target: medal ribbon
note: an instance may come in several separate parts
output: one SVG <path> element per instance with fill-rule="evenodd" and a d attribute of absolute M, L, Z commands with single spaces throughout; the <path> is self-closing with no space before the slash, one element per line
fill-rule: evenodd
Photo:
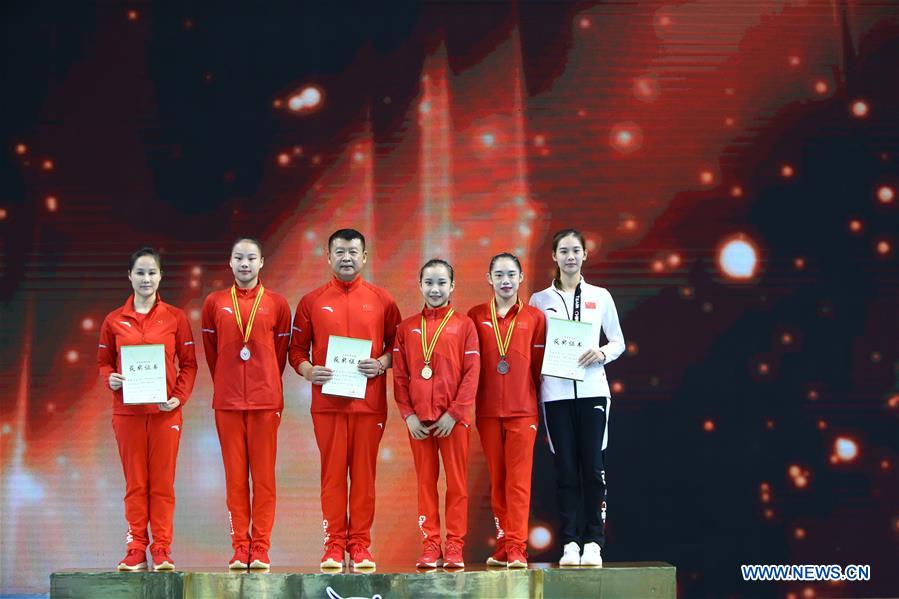
<path fill-rule="evenodd" d="M 422 347 L 424 355 L 424 360 L 426 365 L 430 364 L 432 354 L 433 354 L 438 338 L 454 313 L 454 308 L 450 308 L 438 327 L 430 344 L 426 343 L 427 334 L 426 325 L 426 319 L 423 312 L 421 320 L 422 340 Z"/>
<path fill-rule="evenodd" d="M 248 343 L 254 323 L 255 317 L 264 293 L 264 288 L 260 283 L 260 288 L 252 308 L 250 316 L 245 331 L 243 324 L 240 310 L 237 299 L 236 284 L 231 287 L 231 296 L 237 325 L 243 337 L 244 345 Z"/>
<path fill-rule="evenodd" d="M 506 357 L 518 316 L 520 315 L 523 303 L 520 299 L 517 301 L 518 311 L 512 320 L 506 335 L 505 341 L 502 340 L 499 327 L 496 306 L 496 300 L 495 297 L 491 300 L 490 307 L 492 323 L 501 359 Z"/>

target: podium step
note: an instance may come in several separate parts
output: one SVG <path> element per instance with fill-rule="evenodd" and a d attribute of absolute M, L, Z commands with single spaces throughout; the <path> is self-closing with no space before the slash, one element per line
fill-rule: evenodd
<path fill-rule="evenodd" d="M 532 564 L 528 569 L 514 570 L 476 566 L 457 571 L 439 569 L 424 571 L 411 568 L 397 568 L 369 573 L 347 571 L 323 572 L 317 568 L 295 568 L 279 567 L 267 572 L 233 572 L 226 569 L 207 569 L 191 568 L 170 572 L 121 572 L 105 570 L 66 570 L 52 573 L 50 597 L 56 599 L 142 598 L 151 599 L 274 599 L 302 597 L 321 599 L 399 599 L 430 597 L 461 599 L 512 598 L 576 599 L 581 598 L 614 599 L 674 599 L 676 595 L 676 571 L 673 565 L 662 562 L 608 563 L 602 568 L 561 568 L 548 564 Z"/>

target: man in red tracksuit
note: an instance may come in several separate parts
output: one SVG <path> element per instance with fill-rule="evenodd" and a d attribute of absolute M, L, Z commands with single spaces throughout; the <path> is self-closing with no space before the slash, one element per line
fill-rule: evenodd
<path fill-rule="evenodd" d="M 258 276 L 264 262 L 260 241 L 250 238 L 240 238 L 233 244 L 230 263 L 235 279 L 234 285 L 227 289 L 209 294 L 205 301 L 202 314 L 202 330 L 205 353 L 214 385 L 213 405 L 225 471 L 227 502 L 234 553 L 228 565 L 233 569 L 254 568 L 267 569 L 270 565 L 268 553 L 275 512 L 276 485 L 275 472 L 277 437 L 283 406 L 282 379 L 290 337 L 290 308 L 282 296 L 264 287 Z M 252 509 L 248 476 L 252 478 Z"/>
<path fill-rule="evenodd" d="M 422 311 L 403 321 L 398 328 L 394 353 L 394 389 L 396 403 L 408 429 L 417 478 L 419 515 L 418 523 L 423 539 L 423 549 L 417 563 L 419 567 L 433 568 L 442 564 L 448 568 L 464 568 L 462 552 L 467 528 L 467 466 L 471 410 L 475 402 L 480 366 L 478 338 L 471 320 L 453 310 L 448 301 L 453 288 L 453 269 L 446 261 L 436 259 L 427 262 L 420 272 L 420 287 L 426 303 Z M 438 485 L 440 457 L 446 474 L 446 537 L 445 552 L 441 551 Z"/>
<path fill-rule="evenodd" d="M 477 329 L 481 350 L 481 367 L 476 409 L 478 430 L 484 450 L 491 481 L 491 501 L 496 529 L 496 551 L 486 562 L 492 566 L 527 567 L 527 546 L 533 452 L 538 426 L 536 389 L 539 388 L 546 333 L 545 317 L 541 311 L 522 302 L 518 296 L 519 284 L 522 280 L 521 265 L 515 256 L 504 253 L 493 257 L 487 279 L 494 288 L 494 299 L 471 309 L 468 314 Z"/>
<path fill-rule="evenodd" d="M 311 410 L 316 440 L 321 454 L 321 495 L 325 551 L 320 564 L 325 568 L 342 567 L 345 552 L 349 551 L 351 564 L 356 568 L 375 568 L 375 562 L 370 552 L 371 538 L 370 531 L 374 516 L 377 454 L 386 423 L 386 370 L 392 365 L 391 351 L 397 326 L 401 319 L 398 306 L 387 291 L 363 280 L 360 273 L 367 259 L 364 236 L 354 229 L 341 229 L 332 234 L 328 241 L 329 261 L 334 275 L 328 283 L 308 293 L 301 299 L 295 315 L 289 357 L 290 365 L 313 385 Z M 330 335 L 372 340 L 371 356 L 359 363 L 358 370 L 369 379 L 363 400 L 323 394 L 322 385 L 331 380 L 333 371 L 325 367 Z"/>

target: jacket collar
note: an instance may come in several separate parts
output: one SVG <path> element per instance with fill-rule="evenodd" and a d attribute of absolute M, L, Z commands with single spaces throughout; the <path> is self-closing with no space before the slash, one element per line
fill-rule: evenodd
<path fill-rule="evenodd" d="M 134 294 L 132 293 L 126 301 L 121 312 L 122 316 L 129 317 L 136 320 L 143 316 L 137 312 L 134 306 Z M 162 302 L 162 298 L 157 290 L 156 300 L 147 315 L 152 314 Z"/>
<path fill-rule="evenodd" d="M 333 275 L 330 284 L 341 291 L 349 292 L 354 290 L 360 286 L 363 280 L 361 275 L 357 275 L 352 281 L 346 282 L 340 279 L 335 275 Z"/>
<path fill-rule="evenodd" d="M 519 306 L 523 307 L 523 303 L 521 303 L 520 298 L 516 298 L 516 302 L 512 306 L 506 314 L 505 316 L 501 316 L 497 310 L 497 318 L 501 320 L 509 318 L 514 318 L 519 311 Z M 488 302 L 487 306 L 488 314 L 490 311 L 490 302 Z"/>
<path fill-rule="evenodd" d="M 449 303 L 441 308 L 431 308 L 426 305 L 423 308 L 422 313 L 426 318 L 433 319 L 438 319 L 442 320 L 448 312 L 452 305 L 453 304 Z"/>
<path fill-rule="evenodd" d="M 263 284 L 261 277 L 257 279 L 257 285 L 250 289 L 243 289 L 237 286 L 235 281 L 232 285 L 236 290 L 238 298 L 255 298 L 261 288 L 262 288 Z M 230 290 L 228 293 L 230 294 Z"/>

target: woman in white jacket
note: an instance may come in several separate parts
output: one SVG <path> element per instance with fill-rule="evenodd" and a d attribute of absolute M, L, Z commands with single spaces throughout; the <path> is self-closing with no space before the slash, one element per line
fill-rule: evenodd
<path fill-rule="evenodd" d="M 555 278 L 548 288 L 533 295 L 528 303 L 543 311 L 547 319 L 558 318 L 592 323 L 593 345 L 581 356 L 579 365 L 585 368 L 585 378 L 582 382 L 548 376 L 542 376 L 540 398 L 556 469 L 557 497 L 560 516 L 560 540 L 564 550 L 559 566 L 601 566 L 606 508 L 606 492 L 604 460 L 608 439 L 608 423 L 611 395 L 604 366 L 620 356 L 626 347 L 614 302 L 607 289 L 589 284 L 581 276 L 581 268 L 587 256 L 583 234 L 573 229 L 566 229 L 554 234 L 552 255 L 557 265 Z M 582 532 L 577 529 L 577 513 L 583 505 L 585 526 Z M 605 333 L 607 344 L 600 345 L 600 333 Z"/>

